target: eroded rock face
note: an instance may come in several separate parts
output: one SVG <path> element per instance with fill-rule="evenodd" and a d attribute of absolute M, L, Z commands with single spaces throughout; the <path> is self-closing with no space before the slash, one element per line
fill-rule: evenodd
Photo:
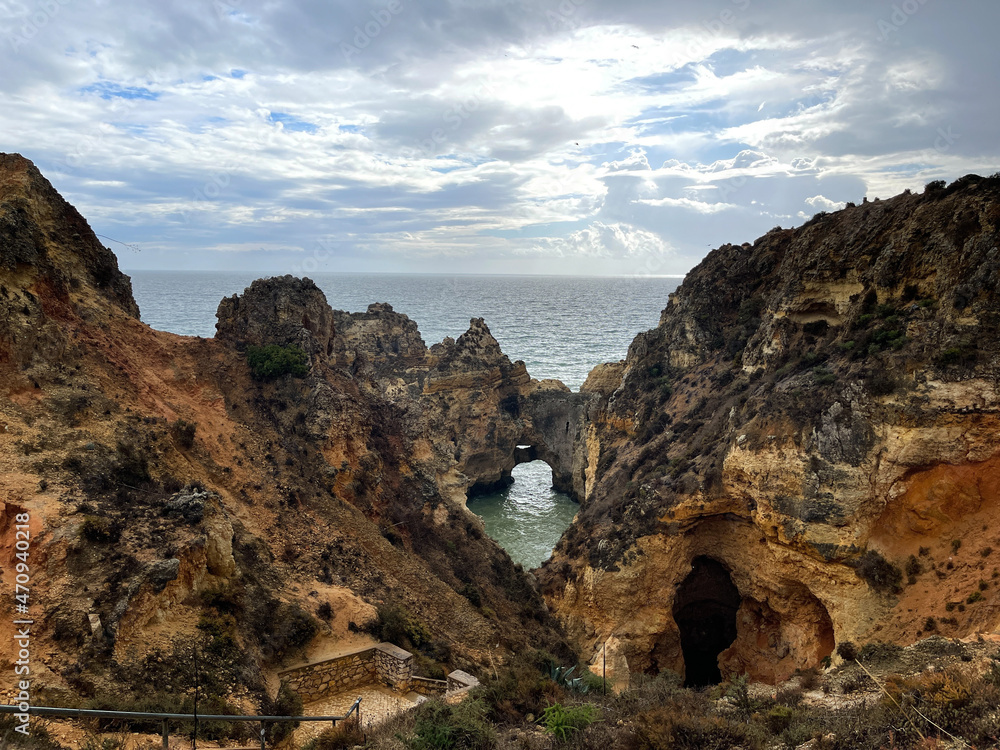
<path fill-rule="evenodd" d="M 274 344 L 298 346 L 309 355 L 331 356 L 334 330 L 333 313 L 323 293 L 311 279 L 287 276 L 276 279 L 262 279 L 254 281 L 243 293 L 222 300 L 217 311 L 217 338 L 241 346 Z"/>
<path fill-rule="evenodd" d="M 840 640 L 914 642 L 929 616 L 949 636 L 997 627 L 991 555 L 998 512 L 1000 329 L 1000 179 L 965 178 L 945 189 L 851 207 L 795 230 L 775 230 L 750 245 L 722 247 L 709 255 L 671 297 L 657 328 L 634 339 L 617 386 L 613 368 L 595 373 L 590 388 L 604 398 L 589 414 L 589 486 L 582 512 L 540 575 L 548 600 L 588 655 L 612 637 L 633 670 L 686 669 L 676 611 L 678 593 L 698 558 L 724 568 L 739 594 L 735 641 L 717 655 L 721 672 L 775 681 L 820 662 Z M 986 606 L 945 607 L 976 592 L 984 580 Z M 865 551 L 877 553 L 889 567 L 858 566 Z"/>
<path fill-rule="evenodd" d="M 81 219 L 22 158 L 0 158 L 0 563 L 2 584 L 13 591 L 15 552 L 12 518 L 30 512 L 34 617 L 32 685 L 89 696 L 167 690 L 179 695 L 192 680 L 184 671 L 195 644 L 220 685 L 243 701 L 259 698 L 282 660 L 301 659 L 306 648 L 329 649 L 350 638 L 386 602 L 405 609 L 456 665 L 477 671 L 492 659 L 540 644 L 565 653 L 565 647 L 531 581 L 490 538 L 464 506 L 464 490 L 498 470 L 499 452 L 525 429 L 516 416 L 494 419 L 504 398 L 514 411 L 529 381 L 522 364 L 508 362 L 482 322 L 440 356 L 425 352 L 415 326 L 386 305 L 373 305 L 366 321 L 337 318 L 313 282 L 289 277 L 259 281 L 220 305 L 217 339 L 189 338 L 152 330 L 138 321 L 127 283 Z M 254 380 L 243 351 L 251 344 L 295 344 L 310 354 L 305 376 Z M 11 642 L 13 624 L 0 621 L 0 640 Z"/>

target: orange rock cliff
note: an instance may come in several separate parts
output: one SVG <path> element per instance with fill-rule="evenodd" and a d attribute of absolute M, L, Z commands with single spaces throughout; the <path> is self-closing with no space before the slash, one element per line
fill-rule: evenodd
<path fill-rule="evenodd" d="M 724 246 L 708 255 L 670 299 L 657 328 L 636 337 L 624 362 L 597 366 L 579 393 L 530 377 L 522 363 L 508 360 L 481 319 L 459 338 L 426 347 L 414 322 L 382 302 L 356 315 L 333 310 L 312 281 L 290 277 L 262 280 L 220 304 L 215 339 L 188 338 L 153 330 L 140 322 L 128 279 L 82 218 L 25 158 L 0 154 L 0 566 L 5 590 L 14 590 L 14 516 L 31 512 L 32 616 L 37 620 L 37 687 L 90 697 L 184 685 L 192 643 L 220 661 L 213 690 L 234 700 L 263 700 L 268 680 L 281 665 L 342 643 L 390 608 L 427 671 L 445 666 L 477 669 L 532 645 L 570 657 L 568 641 L 586 660 L 606 657 L 618 674 L 674 669 L 696 684 L 744 672 L 768 682 L 820 663 L 842 640 L 912 642 L 929 627 L 956 637 L 997 627 L 1000 582 L 998 376 L 1000 180 L 973 177 L 818 217 L 797 230 L 774 230 L 750 245 Z M 582 503 L 579 515 L 535 578 L 515 566 L 464 506 L 468 491 L 507 483 L 516 462 L 538 457 L 552 465 L 554 483 Z M 305 352 L 305 374 L 260 381 L 247 366 L 247 348 L 273 344 Z M 10 642 L 10 617 L 0 620 L 0 642 Z"/>

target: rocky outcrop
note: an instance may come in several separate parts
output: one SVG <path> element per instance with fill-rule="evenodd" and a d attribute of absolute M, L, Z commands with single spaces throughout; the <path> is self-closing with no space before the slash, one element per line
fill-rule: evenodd
<path fill-rule="evenodd" d="M 328 357 L 333 353 L 332 342 L 334 331 L 333 312 L 330 308 L 323 293 L 312 280 L 286 276 L 279 279 L 263 279 L 255 281 L 242 294 L 223 299 L 217 311 L 217 338 L 240 346 L 276 344 L 284 346 L 296 345 L 308 354 Z"/>
<path fill-rule="evenodd" d="M 603 397 L 588 419 L 591 484 L 583 509 L 540 575 L 549 602 L 587 654 L 612 642 L 633 671 L 684 670 L 697 681 L 711 670 L 775 681 L 830 656 L 838 641 L 911 643 L 928 627 L 956 637 L 1000 626 L 992 605 L 1000 602 L 992 561 L 1000 454 L 1000 298 L 1000 179 L 968 177 L 953 184 L 818 216 L 798 230 L 774 230 L 750 245 L 719 247 L 690 273 L 662 313 L 659 326 L 634 340 L 619 381 L 612 366 L 594 374 L 588 388 Z"/>
<path fill-rule="evenodd" d="M 531 383 L 521 363 L 509 363 L 481 320 L 438 355 L 425 351 L 414 324 L 382 304 L 357 317 L 333 312 L 312 281 L 287 277 L 259 281 L 220 304 L 216 339 L 187 338 L 152 330 L 139 321 L 126 279 L 77 214 L 24 158 L 0 159 L 0 503 L 0 578 L 9 591 L 15 586 L 13 518 L 28 512 L 31 526 L 33 689 L 116 700 L 166 689 L 179 702 L 192 681 L 190 651 L 197 644 L 209 691 L 254 703 L 283 662 L 365 640 L 358 632 L 381 608 L 404 618 L 425 658 L 473 669 L 535 644 L 565 653 L 566 649 L 531 581 L 483 531 L 464 505 L 464 490 L 503 471 L 493 466 L 510 440 L 510 455 L 524 426 L 512 415 L 495 421 L 505 397 L 514 405 Z M 307 373 L 259 380 L 252 377 L 244 355 L 247 346 L 296 345 L 310 356 Z M 0 624 L 0 640 L 12 641 L 11 619 Z"/>
<path fill-rule="evenodd" d="M 58 298 L 69 301 L 72 293 L 88 286 L 135 318 L 140 314 L 132 296 L 130 279 L 119 271 L 116 256 L 102 245 L 83 217 L 59 195 L 49 182 L 30 161 L 17 154 L 0 154 L 0 268 L 19 277 L 44 281 Z"/>

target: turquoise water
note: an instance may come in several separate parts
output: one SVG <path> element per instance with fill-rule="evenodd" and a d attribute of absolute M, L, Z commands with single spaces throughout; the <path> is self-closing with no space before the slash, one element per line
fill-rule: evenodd
<path fill-rule="evenodd" d="M 512 473 L 514 483 L 500 492 L 477 496 L 467 501 L 468 508 L 482 517 L 488 534 L 504 547 L 513 560 L 528 569 L 536 568 L 547 559 L 562 533 L 568 527 L 580 507 L 566 495 L 552 489 L 551 469 L 542 460 L 516 466 Z"/>

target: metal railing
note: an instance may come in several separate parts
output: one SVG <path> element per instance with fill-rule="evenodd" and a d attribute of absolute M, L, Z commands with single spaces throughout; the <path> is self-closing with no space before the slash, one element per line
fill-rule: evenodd
<path fill-rule="evenodd" d="M 27 714 L 33 716 L 59 716 L 73 718 L 100 718 L 121 720 L 126 722 L 134 720 L 160 720 L 162 724 L 162 742 L 163 750 L 168 750 L 169 721 L 246 721 L 259 722 L 261 725 L 259 733 L 261 750 L 266 750 L 266 725 L 269 723 L 313 721 L 330 721 L 334 727 L 338 721 L 343 721 L 355 715 L 360 726 L 361 720 L 361 705 L 362 697 L 358 697 L 344 716 L 265 716 L 197 714 L 185 714 L 120 711 L 31 706 L 24 712 L 18 705 L 0 705 L 0 713 L 19 714 Z"/>

